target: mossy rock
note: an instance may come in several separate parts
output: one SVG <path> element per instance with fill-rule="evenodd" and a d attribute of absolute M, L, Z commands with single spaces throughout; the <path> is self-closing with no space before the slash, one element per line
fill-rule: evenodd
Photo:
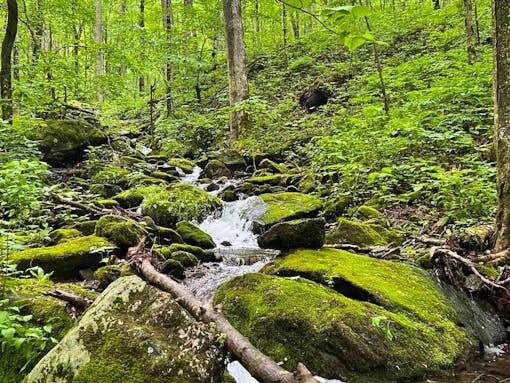
<path fill-rule="evenodd" d="M 313 219 L 305 219 L 295 220 L 279 223 L 273 226 L 257 238 L 258 245 L 262 248 L 267 248 L 285 250 L 295 248 L 310 248 L 314 249 L 321 248 L 324 242 L 325 232 L 325 220 L 322 218 L 317 218 Z"/>
<path fill-rule="evenodd" d="M 291 192 L 282 192 L 284 193 L 270 194 L 262 194 L 259 196 L 267 205 L 267 209 L 260 219 L 263 225 L 266 229 L 275 224 L 293 219 L 314 217 L 322 207 L 321 201 L 315 196 Z"/>
<path fill-rule="evenodd" d="M 144 160 L 138 157 L 130 156 L 123 156 L 119 158 L 122 163 L 133 164 L 144 164 L 145 162 Z"/>
<path fill-rule="evenodd" d="M 255 177 L 248 178 L 245 182 L 255 185 L 263 185 L 278 186 L 282 184 L 283 180 L 282 175 L 279 174 L 273 175 L 272 174 L 270 175 Z"/>
<path fill-rule="evenodd" d="M 109 184 L 114 185 L 125 186 L 127 183 L 126 177 L 132 172 L 129 170 L 118 166 L 112 165 L 106 165 L 100 170 L 91 177 L 90 181 L 94 184 Z"/>
<path fill-rule="evenodd" d="M 212 161 L 208 162 L 204 169 L 204 172 L 205 176 L 211 179 L 217 179 L 215 178 L 225 177 L 229 178 L 233 176 L 231 172 L 224 163 L 218 160 L 210 160 Z"/>
<path fill-rule="evenodd" d="M 50 243 L 50 245 L 55 245 L 77 237 L 81 236 L 81 232 L 75 228 L 61 228 L 53 231 L 49 233 Z"/>
<path fill-rule="evenodd" d="M 142 204 L 142 213 L 151 217 L 158 225 L 170 227 L 183 220 L 193 220 L 200 221 L 204 219 L 212 213 L 221 209 L 222 205 L 221 200 L 192 185 L 179 183 L 164 189 L 153 190 L 147 195 Z"/>
<path fill-rule="evenodd" d="M 158 185 L 163 186 L 167 185 L 167 181 L 163 179 L 154 177 L 155 176 L 149 176 L 141 172 L 134 172 L 126 177 L 127 187 L 131 188 L 139 186 L 153 186 Z"/>
<path fill-rule="evenodd" d="M 178 181 L 178 177 L 172 175 L 168 173 L 161 171 L 155 171 L 151 173 L 151 177 L 155 177 L 154 178 L 163 180 L 170 183 Z"/>
<path fill-rule="evenodd" d="M 216 257 L 212 251 L 205 250 L 197 246 L 193 246 L 191 245 L 175 243 L 169 246 L 155 246 L 154 251 L 162 260 L 166 260 L 171 258 L 175 252 L 181 251 L 193 254 L 196 258 L 203 262 L 217 261 Z"/>
<path fill-rule="evenodd" d="M 115 215 L 103 215 L 97 223 L 95 233 L 95 235 L 106 238 L 123 249 L 137 245 L 139 243 L 140 239 L 148 234 L 146 229 L 140 224 L 131 219 Z"/>
<path fill-rule="evenodd" d="M 402 235 L 394 230 L 387 229 L 379 224 L 363 222 L 357 222 L 344 218 L 339 218 L 337 226 L 330 232 L 326 236 L 326 243 L 331 244 L 347 244 L 356 245 L 363 249 L 375 246 L 383 246 L 391 244 L 401 244 L 403 240 Z"/>
<path fill-rule="evenodd" d="M 178 279 L 184 279 L 185 275 L 184 276 L 185 268 L 179 261 L 171 258 L 166 260 L 161 264 L 160 268 L 160 272 L 164 274 L 168 274 Z"/>
<path fill-rule="evenodd" d="M 120 205 L 118 201 L 111 199 L 97 199 L 92 201 L 93 202 L 91 203 L 100 208 L 110 209 L 112 208 L 119 207 Z"/>
<path fill-rule="evenodd" d="M 214 160 L 218 160 L 225 164 L 230 171 L 240 171 L 245 170 L 246 166 L 246 162 L 240 153 L 236 151 L 231 149 L 226 149 L 228 150 L 224 150 L 213 152 L 208 153 L 207 157 L 209 161 Z"/>
<path fill-rule="evenodd" d="M 186 244 L 192 245 L 200 247 L 204 249 L 211 249 L 217 247 L 210 235 L 206 233 L 196 226 L 186 221 L 181 221 L 176 224 L 177 233 L 179 234 Z"/>
<path fill-rule="evenodd" d="M 123 191 L 122 187 L 118 186 L 119 185 L 107 184 L 91 184 L 89 190 L 91 194 L 93 194 L 98 195 L 104 198 L 109 198 Z"/>
<path fill-rule="evenodd" d="M 58 278 L 76 278 L 79 270 L 89 268 L 97 268 L 102 258 L 117 247 L 105 238 L 92 235 L 69 240 L 64 243 L 48 247 L 30 249 L 15 253 L 10 256 L 10 260 L 17 265 L 19 270 L 24 270 L 30 267 L 37 266 L 41 267 L 46 273 L 53 272 L 53 277 Z"/>
<path fill-rule="evenodd" d="M 157 190 L 157 187 L 151 186 L 136 186 L 131 188 L 112 197 L 115 200 L 119 203 L 121 207 L 126 208 L 131 208 L 135 207 L 140 206 L 145 197 L 150 193 L 155 190 Z"/>
<path fill-rule="evenodd" d="M 136 276 L 130 276 L 119 279 L 111 284 L 86 312 L 77 326 L 70 331 L 35 367 L 27 377 L 26 383 L 64 382 L 87 383 L 115 383 L 126 381 L 133 383 L 220 383 L 223 370 L 223 352 L 209 326 L 194 320 L 169 294 L 149 285 Z"/>
<path fill-rule="evenodd" d="M 184 173 L 188 174 L 192 173 L 195 166 L 195 164 L 191 161 L 187 159 L 181 158 L 171 158 L 167 160 L 167 164 L 181 169 Z"/>
<path fill-rule="evenodd" d="M 107 139 L 106 135 L 99 129 L 84 121 L 72 120 L 46 120 L 40 124 L 39 130 L 36 134 L 40 140 L 39 148 L 44 155 L 44 160 L 53 166 L 59 166 L 77 163 L 82 160 L 86 148 L 90 146 L 96 146 L 106 143 Z"/>
<path fill-rule="evenodd" d="M 283 164 L 279 164 L 267 158 L 264 158 L 259 164 L 259 168 L 263 169 L 267 169 L 271 171 L 273 173 L 280 173 L 284 174 L 288 172 L 288 168 Z"/>
<path fill-rule="evenodd" d="M 344 214 L 345 210 L 354 202 L 352 196 L 338 196 L 327 201 L 324 206 L 323 216 L 327 219 L 335 220 L 339 217 Z"/>
<path fill-rule="evenodd" d="M 366 220 L 379 219 L 383 219 L 384 215 L 378 211 L 378 210 L 373 207 L 365 205 L 361 205 L 357 210 L 357 214 L 361 220 L 366 221 Z"/>
<path fill-rule="evenodd" d="M 81 232 L 81 234 L 85 235 L 86 236 L 94 234 L 96 225 L 97 224 L 97 220 L 90 220 L 88 221 L 78 222 L 74 224 L 69 228 L 74 229 L 75 229 Z"/>
<path fill-rule="evenodd" d="M 105 289 L 108 285 L 121 277 L 127 276 L 132 274 L 128 265 L 109 265 L 98 268 L 94 273 L 94 278 L 100 282 L 100 287 Z"/>
<path fill-rule="evenodd" d="M 180 234 L 176 231 L 172 229 L 160 226 L 157 226 L 157 234 L 160 241 L 161 242 L 166 244 L 179 243 L 184 243 L 184 241 Z"/>
<path fill-rule="evenodd" d="M 315 191 L 316 187 L 316 181 L 315 176 L 311 174 L 306 174 L 308 175 L 303 176 L 297 185 L 298 190 L 303 193 L 311 193 Z"/>
<path fill-rule="evenodd" d="M 172 258 L 170 259 L 173 259 L 179 262 L 186 268 L 196 266 L 199 262 L 199 261 L 196 256 L 191 253 L 184 251 L 177 251 L 172 253 Z"/>
<path fill-rule="evenodd" d="M 414 379 L 441 372 L 454 366 L 455 362 L 477 343 L 474 339 L 470 339 L 465 329 L 456 325 L 458 318 L 455 309 L 423 270 L 406 265 L 373 259 L 338 250 L 296 250 L 265 271 L 299 278 L 284 278 L 273 275 L 251 274 L 235 278 L 221 287 L 215 297 L 215 304 L 221 304 L 223 312 L 238 330 L 253 341 L 255 346 L 276 360 L 285 360 L 284 367 L 291 369 L 299 362 L 303 362 L 313 373 L 356 383 L 383 382 Z M 313 278 L 319 283 L 305 278 Z"/>
<path fill-rule="evenodd" d="M 66 302 L 55 298 L 43 295 L 43 293 L 55 289 L 70 291 L 80 296 L 95 299 L 98 294 L 76 285 L 61 283 L 56 284 L 48 280 L 44 281 L 33 279 L 4 278 L 6 293 L 5 298 L 9 299 L 10 305 L 18 307 L 21 315 L 32 315 L 32 319 L 25 325 L 33 327 L 52 326 L 50 336 L 59 341 L 74 324 L 74 321 L 67 311 Z M 8 348 L 0 354 L 0 383 L 19 383 L 31 369 L 51 348 L 52 344 L 48 341 L 47 348 L 22 370 L 26 362 L 23 347 L 17 351 Z"/>

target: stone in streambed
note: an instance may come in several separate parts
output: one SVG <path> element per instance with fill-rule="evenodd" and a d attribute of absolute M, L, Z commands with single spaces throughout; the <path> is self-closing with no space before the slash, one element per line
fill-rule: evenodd
<path fill-rule="evenodd" d="M 224 163 L 218 160 L 210 160 L 212 161 L 208 162 L 204 169 L 204 173 L 207 178 L 214 179 L 222 177 L 226 177 L 228 178 L 232 177 L 232 173 L 231 172 Z"/>
<path fill-rule="evenodd" d="M 262 248 L 267 248 L 283 250 L 294 248 L 313 248 L 311 249 L 321 248 L 324 242 L 325 232 L 325 220 L 322 218 L 314 219 L 303 219 L 284 222 L 275 225 L 257 238 L 258 245 Z"/>
<path fill-rule="evenodd" d="M 95 235 L 107 238 L 123 249 L 134 246 L 138 244 L 141 238 L 148 234 L 147 230 L 140 224 L 131 219 L 114 215 L 105 215 L 100 218 L 96 225 Z"/>
<path fill-rule="evenodd" d="M 186 221 L 182 221 L 177 223 L 176 228 L 177 232 L 185 242 L 190 245 L 198 246 L 204 249 L 211 249 L 217 247 L 210 235 L 206 233 L 196 226 Z"/>

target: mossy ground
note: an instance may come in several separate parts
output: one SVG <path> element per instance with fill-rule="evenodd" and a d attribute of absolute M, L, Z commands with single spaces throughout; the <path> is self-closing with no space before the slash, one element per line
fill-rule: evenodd
<path fill-rule="evenodd" d="M 330 232 L 326 236 L 326 243 L 341 243 L 356 245 L 362 248 L 366 248 L 379 245 L 398 244 L 402 243 L 403 239 L 401 234 L 394 229 L 389 229 L 382 226 L 379 221 L 375 222 L 358 222 L 341 217 L 337 221 L 337 226 Z"/>

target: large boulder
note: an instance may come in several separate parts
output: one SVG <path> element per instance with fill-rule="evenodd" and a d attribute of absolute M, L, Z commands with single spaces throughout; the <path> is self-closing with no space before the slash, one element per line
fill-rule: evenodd
<path fill-rule="evenodd" d="M 217 247 L 210 235 L 206 233 L 196 226 L 186 221 L 182 221 L 177 223 L 176 228 L 177 232 L 181 237 L 185 243 L 191 245 L 200 247 L 204 249 L 211 249 Z"/>
<path fill-rule="evenodd" d="M 315 249 L 323 246 L 325 234 L 325 220 L 322 218 L 317 218 L 313 219 L 303 219 L 284 222 L 275 225 L 257 238 L 258 245 L 262 248 L 267 248 L 284 250 L 294 248 L 310 248 Z"/>
<path fill-rule="evenodd" d="M 358 222 L 341 217 L 337 221 L 337 226 L 326 235 L 326 243 L 331 244 L 349 244 L 358 246 L 363 249 L 375 246 L 385 246 L 391 244 L 401 244 L 403 240 L 402 235 L 393 229 L 389 229 L 381 225 L 379 221 L 375 223 L 368 222 Z"/>
<path fill-rule="evenodd" d="M 0 354 L 0 382 L 7 383 L 19 383 L 30 370 L 54 345 L 53 338 L 58 342 L 75 323 L 68 311 L 66 302 L 43 294 L 54 289 L 72 292 L 80 296 L 95 299 L 96 293 L 73 284 L 63 283 L 54 283 L 49 280 L 41 278 L 14 278 L 4 277 L 2 281 L 4 294 L 3 298 L 7 299 L 8 303 L 0 304 L 0 311 L 24 318 L 16 323 L 24 325 L 28 328 L 33 328 L 33 334 L 41 333 L 38 337 L 32 337 L 16 347 L 14 340 L 6 342 Z M 20 331 L 13 335 L 19 339 L 24 337 L 24 333 Z M 7 321 L 3 321 L 2 325 L 7 325 Z M 29 349 L 32 353 L 26 353 Z"/>
<path fill-rule="evenodd" d="M 232 175 L 231 171 L 230 171 L 224 163 L 218 160 L 210 160 L 212 161 L 208 162 L 204 169 L 204 173 L 207 178 L 214 179 L 222 177 L 225 177 L 230 178 Z"/>
<path fill-rule="evenodd" d="M 37 136 L 40 140 L 39 146 L 44 156 L 44 160 L 53 166 L 59 166 L 76 163 L 82 160 L 84 154 L 84 150 L 89 146 L 94 146 L 103 144 L 107 142 L 107 138 L 104 132 L 90 124 L 84 121 L 72 120 L 47 120 L 41 123 Z"/>
<path fill-rule="evenodd" d="M 183 220 L 193 220 L 200 221 L 206 218 L 209 214 L 221 209 L 222 203 L 220 199 L 192 185 L 179 183 L 172 185 L 166 188 L 155 189 L 146 196 L 142 204 L 142 214 L 152 217 L 158 225 L 166 226 L 170 227 Z"/>
<path fill-rule="evenodd" d="M 282 222 L 300 218 L 308 218 L 316 216 L 318 212 L 321 208 L 322 204 L 318 197 L 310 195 L 294 192 L 282 192 L 284 193 L 268 194 L 261 194 L 259 197 L 266 203 L 267 208 L 258 221 L 257 230 L 262 232 L 268 229 L 275 224 Z"/>
<path fill-rule="evenodd" d="M 68 333 L 61 342 L 44 357 L 27 376 L 26 383 L 64 382 L 117 383 L 123 381 L 134 383 L 220 383 L 223 370 L 223 353 L 210 326 L 195 321 L 169 294 L 149 285 L 135 275 L 119 279 L 111 284 L 86 312 L 77 326 Z"/>
<path fill-rule="evenodd" d="M 234 150 L 224 150 L 220 151 L 212 152 L 207 154 L 208 161 L 214 160 L 218 160 L 225 164 L 227 168 L 233 171 L 238 171 L 245 170 L 246 166 L 246 162 L 240 153 Z"/>
<path fill-rule="evenodd" d="M 111 197 L 119 203 L 121 207 L 126 208 L 131 208 L 139 206 L 147 195 L 160 189 L 156 186 L 139 185 L 131 188 L 116 195 Z"/>
<path fill-rule="evenodd" d="M 24 270 L 30 267 L 37 266 L 41 267 L 47 273 L 53 272 L 53 277 L 58 278 L 74 278 L 78 276 L 79 270 L 90 268 L 97 268 L 101 260 L 117 247 L 105 238 L 92 235 L 90 236 L 81 237 L 53 246 L 30 249 L 15 253 L 10 256 L 10 260 L 17 265 L 19 270 Z"/>
<path fill-rule="evenodd" d="M 256 346 L 275 360 L 284 361 L 284 367 L 290 369 L 301 361 L 315 374 L 357 383 L 367 383 L 409 380 L 441 372 L 453 367 L 455 363 L 470 350 L 478 346 L 478 340 L 467 331 L 454 307 L 425 271 L 408 265 L 379 260 L 334 249 L 317 250 L 295 250 L 263 271 L 274 275 L 250 274 L 232 279 L 220 288 L 215 297 L 215 304 L 221 304 L 225 315 L 238 330 L 253 341 Z"/>

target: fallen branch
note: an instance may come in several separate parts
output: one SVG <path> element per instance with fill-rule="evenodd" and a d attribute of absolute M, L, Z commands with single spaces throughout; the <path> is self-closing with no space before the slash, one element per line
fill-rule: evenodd
<path fill-rule="evenodd" d="M 215 322 L 218 330 L 226 336 L 225 345 L 229 351 L 253 376 L 262 383 L 318 383 L 311 373 L 303 364 L 299 363 L 295 372 L 290 372 L 284 369 L 275 362 L 252 345 L 249 340 L 237 331 L 228 321 L 223 314 L 213 309 L 209 304 L 205 304 L 198 299 L 181 284 L 160 273 L 155 269 L 150 260 L 151 253 L 131 254 L 141 261 L 131 263 L 139 265 L 139 272 L 149 281 L 165 291 L 169 292 L 176 300 L 182 306 L 197 320 L 206 323 Z"/>
<path fill-rule="evenodd" d="M 455 252 L 449 249 L 440 247 L 432 247 L 430 250 L 429 255 L 432 261 L 437 254 L 442 254 L 454 259 L 460 262 L 466 266 L 470 268 L 470 269 L 480 280 L 486 284 L 495 288 L 499 289 L 508 290 L 501 284 L 493 281 L 487 278 L 480 273 L 476 268 L 474 263 L 470 260 L 461 256 Z"/>
<path fill-rule="evenodd" d="M 410 237 L 422 243 L 428 244 L 436 246 L 442 246 L 446 244 L 446 240 L 442 239 L 434 238 L 423 236 L 412 236 Z"/>
<path fill-rule="evenodd" d="M 472 257 L 470 258 L 472 261 L 479 262 L 493 261 L 497 263 L 498 262 L 506 258 L 510 255 L 510 249 L 507 249 L 497 253 L 493 253 L 483 256 Z"/>

